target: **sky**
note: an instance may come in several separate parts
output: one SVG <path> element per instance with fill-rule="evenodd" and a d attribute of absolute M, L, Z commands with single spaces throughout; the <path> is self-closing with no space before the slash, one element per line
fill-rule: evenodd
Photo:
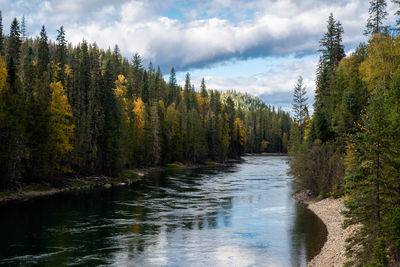
<path fill-rule="evenodd" d="M 77 44 L 84 39 L 91 43 L 96 42 L 99 47 L 106 49 L 118 45 L 123 55 L 130 60 L 136 51 L 141 55 L 145 63 L 152 61 L 155 66 L 159 65 L 167 81 L 171 67 L 176 68 L 178 82 L 183 83 L 186 72 L 190 72 L 193 84 L 199 89 L 201 78 L 205 79 L 207 88 L 220 90 L 233 89 L 261 97 L 268 104 L 283 107 L 286 111 L 291 108 L 293 87 L 299 76 L 303 76 L 308 92 L 311 105 L 315 88 L 315 71 L 319 56 L 318 50 L 319 41 L 326 30 L 326 22 L 330 13 L 343 24 L 344 30 L 343 40 L 347 54 L 354 50 L 360 42 L 368 41 L 363 34 L 368 16 L 369 0 L 363 0 L 189 0 L 46 0 L 0 0 L 0 10 L 2 11 L 4 32 L 7 33 L 12 19 L 25 17 L 28 35 L 34 37 L 39 35 L 41 24 L 45 25 L 50 39 L 55 40 L 59 26 L 65 26 L 67 41 Z M 394 22 L 395 6 L 388 0 L 388 25 Z"/>

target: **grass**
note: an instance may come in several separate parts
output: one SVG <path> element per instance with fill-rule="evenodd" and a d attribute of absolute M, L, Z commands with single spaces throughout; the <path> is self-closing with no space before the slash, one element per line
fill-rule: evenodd
<path fill-rule="evenodd" d="M 166 166 L 167 168 L 172 169 L 176 169 L 185 167 L 185 165 L 183 163 L 179 162 L 173 162 L 175 163 L 167 164 Z"/>
<path fill-rule="evenodd" d="M 121 178 L 126 180 L 127 179 L 132 180 L 136 180 L 140 179 L 140 178 L 137 172 L 131 170 L 128 170 L 124 171 L 120 177 Z"/>
<path fill-rule="evenodd" d="M 217 163 L 213 161 L 207 161 L 206 160 L 205 165 L 210 166 L 215 166 Z"/>
<path fill-rule="evenodd" d="M 71 181 L 67 183 L 69 186 L 74 187 L 80 187 L 85 186 L 92 185 L 96 184 L 96 181 Z"/>
<path fill-rule="evenodd" d="M 52 189 L 53 188 L 47 185 L 30 185 L 26 187 L 24 191 L 30 192 L 31 191 L 36 191 L 41 192 L 48 191 Z"/>

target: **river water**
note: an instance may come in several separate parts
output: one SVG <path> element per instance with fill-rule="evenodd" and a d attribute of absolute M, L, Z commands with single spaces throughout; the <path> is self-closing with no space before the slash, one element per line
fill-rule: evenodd
<path fill-rule="evenodd" d="M 22 266 L 209 266 L 305 266 L 307 261 L 319 252 L 326 239 L 326 229 L 321 220 L 303 206 L 296 204 L 290 196 L 292 191 L 292 180 L 287 174 L 287 157 L 253 157 L 245 157 L 246 162 L 228 167 L 222 167 L 184 171 L 176 171 L 154 174 L 131 187 L 117 187 L 68 193 L 34 199 L 26 202 L 14 203 L 0 207 L 0 265 Z"/>

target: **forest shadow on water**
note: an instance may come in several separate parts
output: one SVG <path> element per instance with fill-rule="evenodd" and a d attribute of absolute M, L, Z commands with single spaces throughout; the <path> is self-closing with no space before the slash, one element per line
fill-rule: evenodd
<path fill-rule="evenodd" d="M 0 265 L 27 266 L 60 266 L 64 265 L 97 266 L 101 265 L 128 266 L 305 266 L 307 260 L 319 252 L 326 239 L 326 228 L 319 218 L 303 206 L 296 204 L 291 197 L 291 178 L 286 174 L 287 166 L 287 157 L 245 157 L 247 162 L 229 167 L 202 169 L 187 171 L 175 171 L 153 174 L 132 187 L 118 187 L 60 194 L 7 205 L 0 207 L 2 218 L 0 222 Z"/>

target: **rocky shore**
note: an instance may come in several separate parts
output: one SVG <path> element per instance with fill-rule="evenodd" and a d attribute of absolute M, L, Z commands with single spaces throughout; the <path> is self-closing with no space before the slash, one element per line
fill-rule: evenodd
<path fill-rule="evenodd" d="M 323 221 L 327 228 L 328 232 L 327 240 L 320 253 L 313 258 L 308 264 L 307 266 L 316 266 L 337 267 L 342 266 L 346 262 L 345 249 L 346 242 L 345 241 L 357 228 L 356 226 L 352 226 L 345 229 L 341 228 L 345 217 L 340 213 L 344 208 L 343 199 L 338 199 L 328 198 L 320 201 L 310 200 L 303 202 L 308 205 L 308 208 L 312 211 Z"/>

